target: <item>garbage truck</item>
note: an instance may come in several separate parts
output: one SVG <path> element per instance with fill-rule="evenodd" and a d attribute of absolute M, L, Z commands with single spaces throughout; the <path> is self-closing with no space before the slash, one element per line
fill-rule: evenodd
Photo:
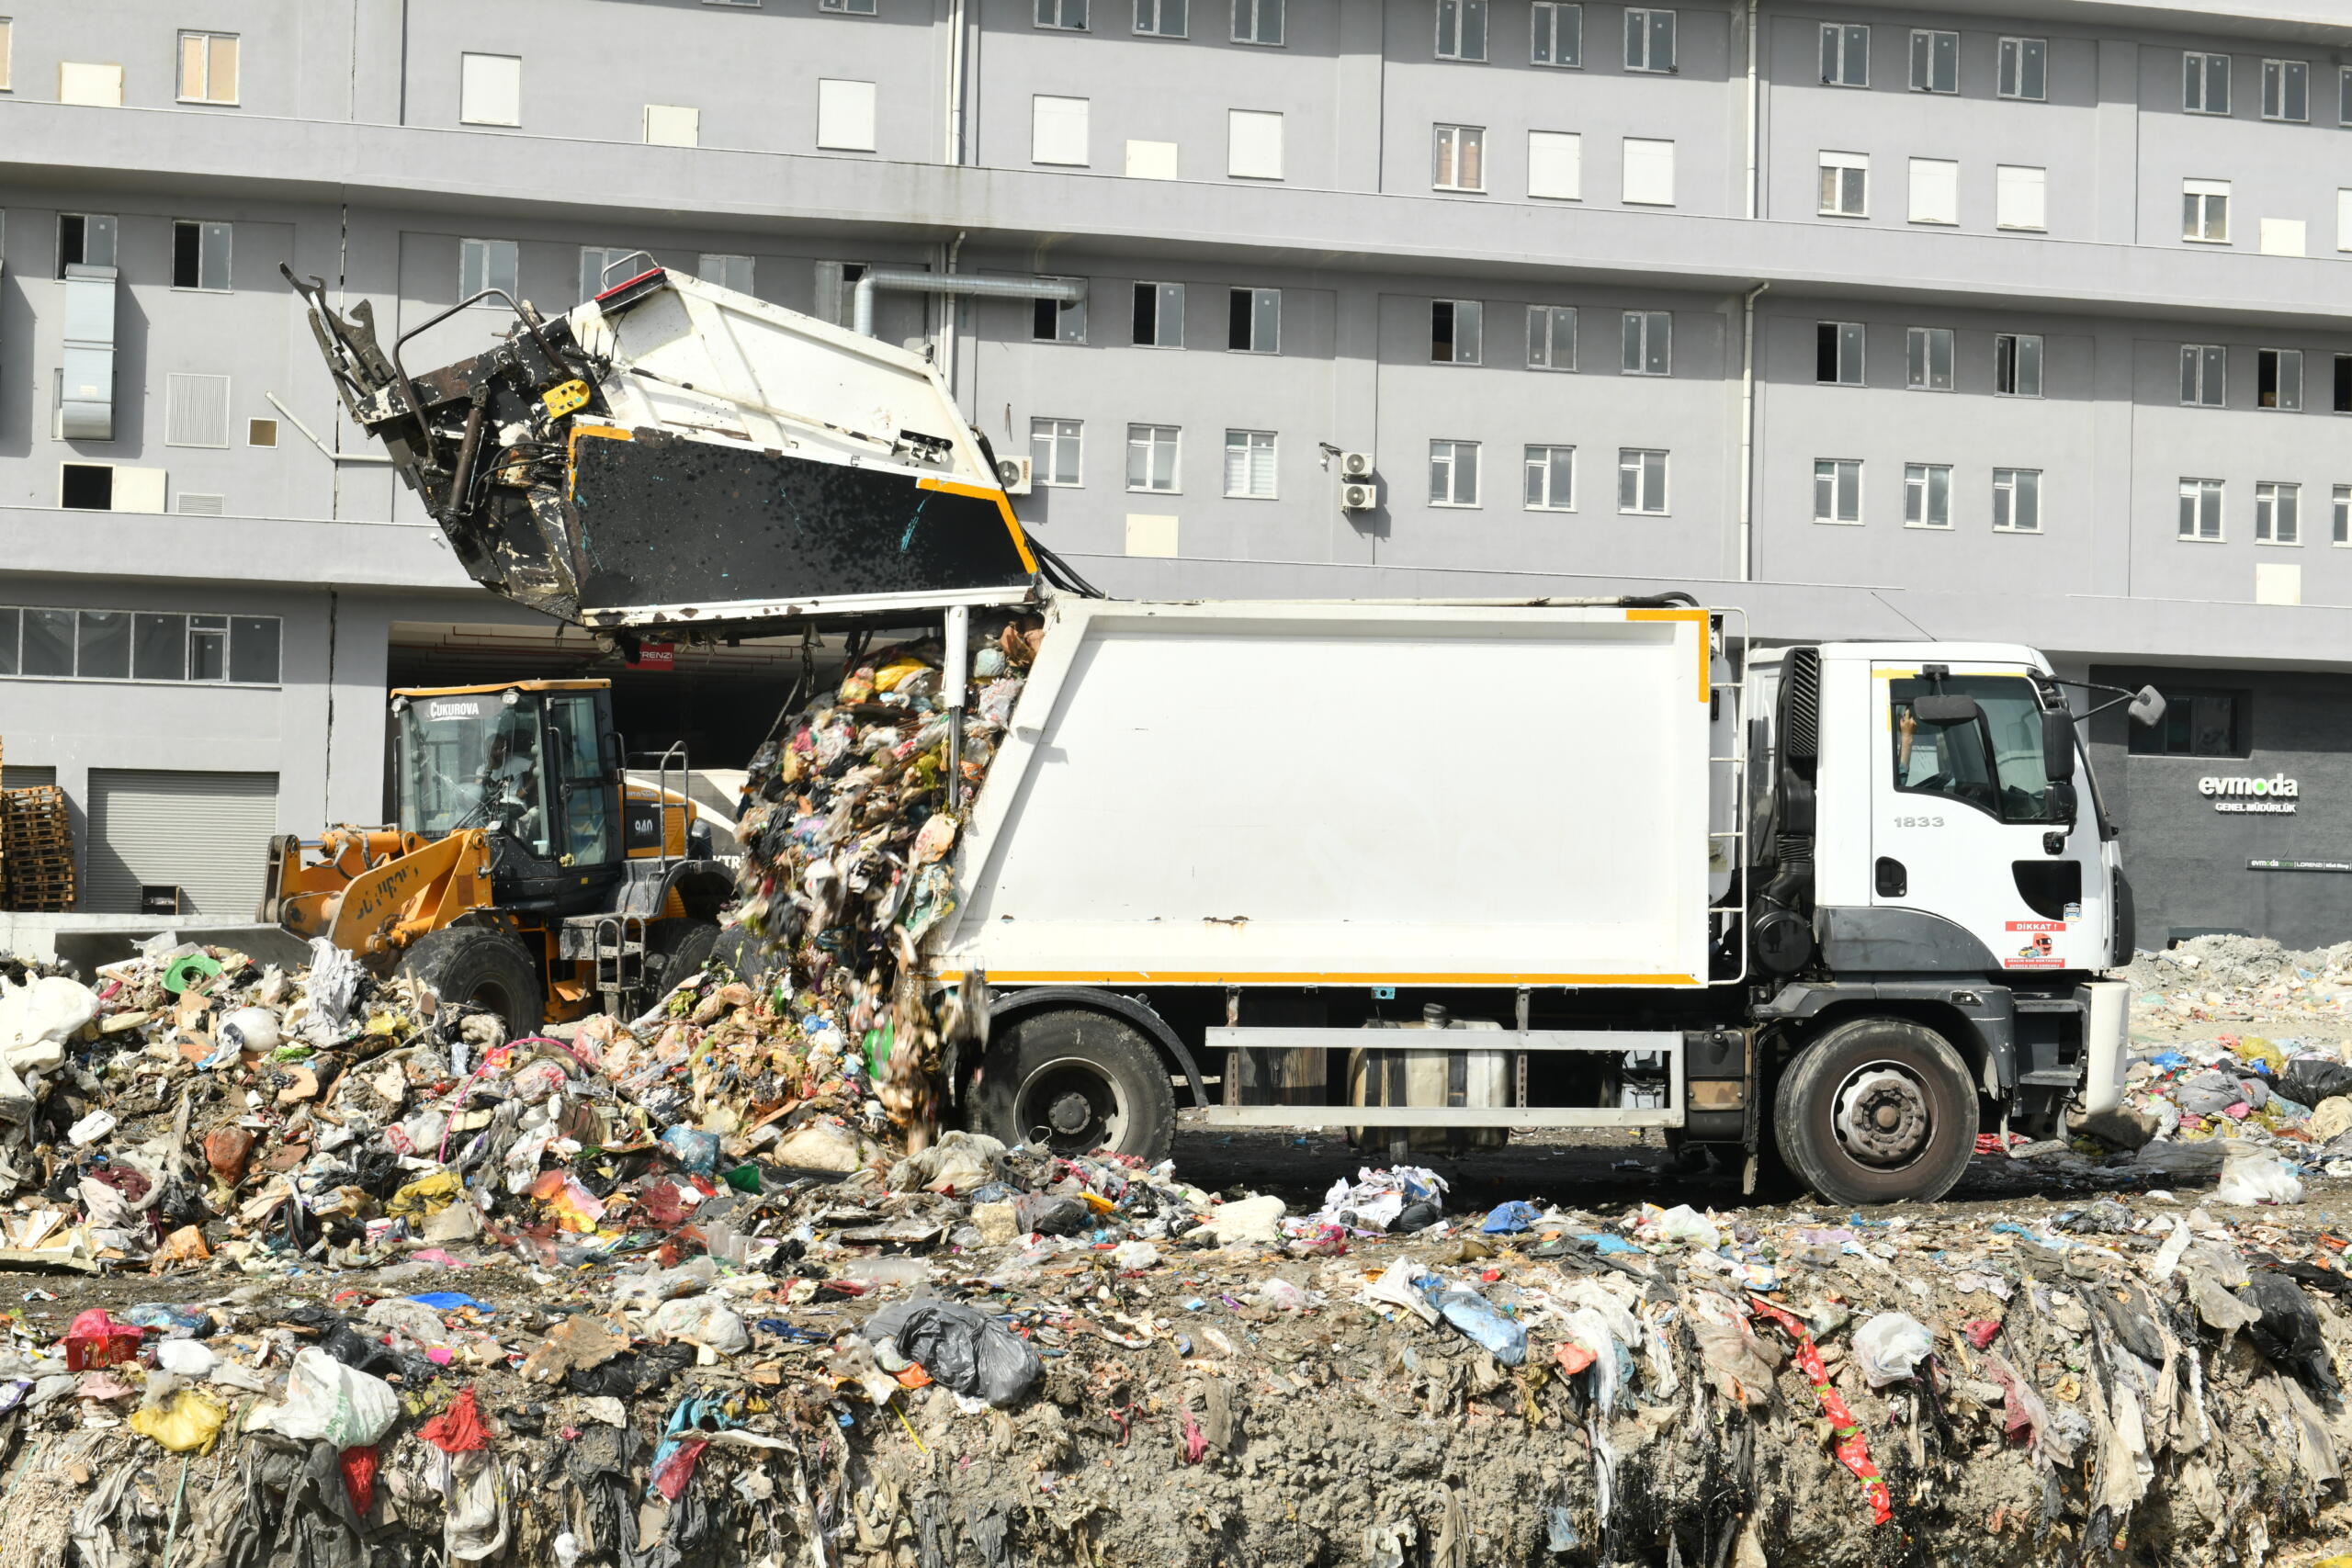
<path fill-rule="evenodd" d="M 1500 1146 L 1514 1131 L 1636 1128 L 1736 1159 L 1751 1183 L 1776 1161 L 1833 1202 L 1932 1200 L 1954 1184 L 1989 1127 L 2041 1137 L 2120 1103 L 2128 988 L 2100 973 L 2132 951 L 2130 889 L 2079 733 L 2082 714 L 2043 655 L 2013 644 L 1855 642 L 1749 647 L 1741 613 L 1678 595 L 1589 601 L 1139 603 L 1102 597 L 1023 532 L 1000 464 L 922 356 L 647 263 L 561 318 L 505 299 L 516 325 L 476 358 L 415 376 L 379 345 L 364 306 L 345 317 L 297 279 L 349 412 L 380 439 L 483 586 L 609 637 L 722 637 L 802 627 L 933 628 L 947 648 L 949 693 L 975 613 L 1040 615 L 1034 663 L 983 782 L 956 810 L 957 907 L 914 954 L 925 984 L 957 988 L 978 1035 L 947 1088 L 965 1120 L 1001 1137 L 1159 1157 L 1170 1145 L 1180 1096 L 1213 1128 L 1341 1128 L 1389 1153 Z M 2154 723 L 2161 696 L 2112 693 Z"/>

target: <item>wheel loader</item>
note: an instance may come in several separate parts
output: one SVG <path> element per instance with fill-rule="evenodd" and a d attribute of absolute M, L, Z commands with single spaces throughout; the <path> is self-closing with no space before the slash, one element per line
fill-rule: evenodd
<path fill-rule="evenodd" d="M 396 823 L 380 827 L 334 826 L 315 841 L 287 834 L 271 840 L 262 917 L 303 938 L 327 938 L 379 974 L 405 974 L 428 986 L 442 1001 L 495 1011 L 516 1035 L 600 1010 L 630 1016 L 705 962 L 720 935 L 718 914 L 733 892 L 730 870 L 713 856 L 711 829 L 687 794 L 684 758 L 676 748 L 650 765 L 650 784 L 629 777 L 605 680 L 578 678 L 392 692 Z"/>

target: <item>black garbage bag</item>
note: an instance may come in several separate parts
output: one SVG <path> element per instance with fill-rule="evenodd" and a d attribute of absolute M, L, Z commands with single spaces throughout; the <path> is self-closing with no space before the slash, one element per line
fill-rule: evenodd
<path fill-rule="evenodd" d="M 978 1397 L 1001 1409 L 1019 1404 L 1042 1378 L 1043 1363 L 1030 1345 L 998 1321 L 961 1303 L 931 1299 L 894 1304 L 873 1316 L 865 1328 L 869 1340 L 894 1339 L 900 1354 L 920 1364 L 930 1377 L 959 1393 Z"/>
<path fill-rule="evenodd" d="M 2352 1066 L 2335 1062 L 2299 1059 L 2289 1064 L 2288 1068 L 2275 1082 L 2275 1092 L 2290 1100 L 2307 1107 L 2315 1107 L 2326 1099 L 2352 1093 Z"/>
<path fill-rule="evenodd" d="M 650 1345 L 617 1355 L 593 1368 L 574 1368 L 567 1376 L 566 1386 L 582 1395 L 628 1398 L 658 1393 L 678 1371 L 695 1363 L 697 1352 L 691 1344 Z"/>
<path fill-rule="evenodd" d="M 2338 1392 L 2314 1306 L 2300 1286 L 2283 1275 L 2264 1269 L 2251 1270 L 2249 1283 L 2237 1292 L 2239 1298 L 2262 1314 L 2246 1331 L 2248 1339 L 2262 1355 L 2319 1393 L 2332 1395 Z"/>
<path fill-rule="evenodd" d="M 1074 1198 L 1033 1193 L 1022 1195 L 1015 1202 L 1015 1225 L 1021 1232 L 1057 1235 L 1074 1235 L 1092 1228 L 1091 1212 L 1086 1204 Z"/>

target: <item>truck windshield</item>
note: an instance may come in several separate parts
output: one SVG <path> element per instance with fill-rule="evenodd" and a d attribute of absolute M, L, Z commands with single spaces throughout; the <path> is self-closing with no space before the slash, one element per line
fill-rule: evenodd
<path fill-rule="evenodd" d="M 1894 782 L 1899 792 L 1944 795 L 2008 822 L 2037 823 L 2049 820 L 2048 778 L 2041 750 L 2041 703 L 2032 683 L 2023 677 L 1954 676 L 1940 682 L 1944 694 L 1973 696 L 1982 712 L 1975 723 L 1942 726 L 1921 723 L 1913 716 L 1912 701 L 1936 690 L 1926 679 L 1902 678 L 1891 682 Z"/>
<path fill-rule="evenodd" d="M 401 829 L 432 839 L 469 828 L 495 827 L 511 833 L 543 859 L 550 854 L 536 701 L 528 699 L 508 706 L 496 693 L 413 699 L 401 716 L 399 818 Z"/>

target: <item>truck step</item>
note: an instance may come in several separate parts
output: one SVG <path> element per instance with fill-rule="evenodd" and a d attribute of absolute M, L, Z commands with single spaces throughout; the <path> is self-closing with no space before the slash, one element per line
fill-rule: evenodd
<path fill-rule="evenodd" d="M 2017 1081 L 2020 1086 L 2071 1087 L 2078 1082 L 2081 1075 L 2077 1067 L 2041 1069 L 2022 1074 Z"/>

